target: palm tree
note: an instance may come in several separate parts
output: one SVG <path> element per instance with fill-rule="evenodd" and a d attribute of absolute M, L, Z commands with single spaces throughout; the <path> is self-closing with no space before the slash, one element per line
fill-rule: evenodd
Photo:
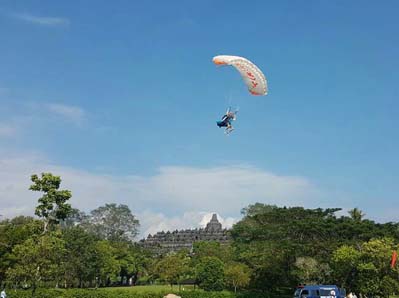
<path fill-rule="evenodd" d="M 348 212 L 350 216 L 354 221 L 358 222 L 362 221 L 363 217 L 364 219 L 365 214 L 361 210 L 356 207 L 354 208 L 353 209 L 348 211 Z"/>

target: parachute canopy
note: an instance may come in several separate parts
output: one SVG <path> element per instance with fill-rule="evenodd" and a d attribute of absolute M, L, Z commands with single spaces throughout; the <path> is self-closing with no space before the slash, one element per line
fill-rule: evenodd
<path fill-rule="evenodd" d="M 254 64 L 250 61 L 245 58 L 237 56 L 220 55 L 213 58 L 213 62 L 217 65 L 231 65 L 235 67 L 239 72 L 248 88 L 249 92 L 254 95 L 266 95 L 268 91 L 266 78 L 260 69 Z"/>

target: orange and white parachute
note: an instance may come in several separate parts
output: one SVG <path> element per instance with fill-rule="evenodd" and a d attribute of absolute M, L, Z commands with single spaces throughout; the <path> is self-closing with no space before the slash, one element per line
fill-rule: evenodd
<path fill-rule="evenodd" d="M 217 65 L 229 65 L 233 66 L 238 70 L 247 86 L 250 93 L 254 95 L 266 95 L 268 92 L 267 82 L 265 77 L 261 70 L 257 66 L 247 59 L 242 57 L 237 56 L 221 55 L 213 57 L 212 61 Z"/>

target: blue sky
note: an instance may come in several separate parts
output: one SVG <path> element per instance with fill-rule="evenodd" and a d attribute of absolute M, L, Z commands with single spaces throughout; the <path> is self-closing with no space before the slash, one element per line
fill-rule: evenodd
<path fill-rule="evenodd" d="M 54 170 L 64 174 L 64 181 L 75 193 L 75 205 L 88 211 L 104 202 L 114 201 L 128 204 L 136 214 L 158 215 L 158 223 L 145 223 L 146 227 L 173 227 L 192 223 L 180 218 L 191 218 L 186 214 L 216 212 L 232 221 L 237 219 L 241 208 L 255 201 L 276 204 L 351 208 L 357 206 L 371 218 L 382 221 L 399 220 L 394 209 L 399 189 L 397 169 L 399 165 L 398 116 L 398 52 L 399 44 L 397 12 L 399 5 L 395 0 L 378 3 L 371 1 L 254 1 L 245 4 L 241 1 L 119 1 L 115 4 L 105 1 L 2 1 L 0 5 L 0 149 L 3 168 L 0 172 L 0 200 L 4 202 L 0 214 L 29 213 L 35 202 L 27 190 L 30 171 Z M 239 76 L 232 68 L 216 68 L 210 60 L 218 53 L 245 56 L 257 64 L 267 76 L 270 93 L 265 97 L 254 97 L 248 93 Z M 233 135 L 226 137 L 214 124 L 229 104 L 241 108 Z M 98 190 L 98 183 L 107 184 L 112 191 Z"/>

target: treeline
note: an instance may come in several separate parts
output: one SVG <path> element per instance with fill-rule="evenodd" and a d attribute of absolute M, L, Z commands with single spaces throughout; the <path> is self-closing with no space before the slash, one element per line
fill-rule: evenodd
<path fill-rule="evenodd" d="M 243 219 L 232 228 L 234 256 L 252 269 L 250 288 L 276 291 L 283 286 L 290 287 L 303 283 L 336 284 L 343 287 L 348 291 L 365 294 L 384 297 L 388 294 L 399 293 L 398 272 L 398 267 L 391 268 L 390 264 L 392 252 L 398 250 L 399 236 L 399 223 L 390 223 L 380 224 L 364 218 L 364 214 L 357 208 L 350 211 L 348 216 L 337 217 L 335 213 L 341 209 L 305 209 L 300 207 L 284 208 L 260 204 L 255 204 L 243 210 Z"/>
<path fill-rule="evenodd" d="M 242 211 L 243 217 L 231 230 L 232 242 L 226 246 L 215 242 L 196 242 L 191 252 L 186 250 L 164 255 L 154 255 L 133 241 L 138 232 L 139 222 L 126 205 L 107 204 L 85 214 L 67 204 L 72 192 L 60 189 L 61 178 L 45 172 L 41 177 L 33 175 L 30 190 L 42 192 L 35 213 L 39 218 L 21 216 L 0 221 L 0 284 L 15 288 L 30 288 L 34 294 L 37 288 L 92 288 L 109 286 L 166 283 L 172 286 L 192 283 L 207 291 L 219 291 L 225 289 L 233 291 L 244 290 L 281 295 L 285 292 L 291 293 L 296 285 L 306 283 L 336 284 L 353 292 L 384 297 L 390 294 L 399 293 L 398 268 L 390 266 L 392 252 L 398 249 L 399 237 L 399 223 L 380 224 L 364 218 L 364 214 L 357 208 L 351 210 L 347 216 L 336 216 L 338 209 L 306 209 L 301 207 L 283 208 L 258 203 L 247 207 Z"/>

